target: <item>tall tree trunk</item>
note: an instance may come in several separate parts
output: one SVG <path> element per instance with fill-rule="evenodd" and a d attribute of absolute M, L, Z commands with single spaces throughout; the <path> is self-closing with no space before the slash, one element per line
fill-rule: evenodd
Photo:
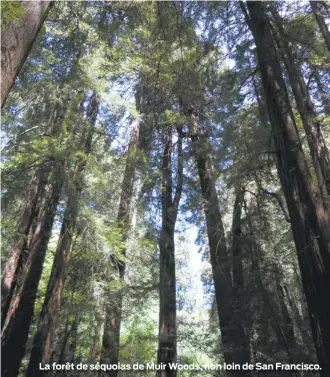
<path fill-rule="evenodd" d="M 133 192 L 135 177 L 136 166 L 138 157 L 137 152 L 139 139 L 140 117 L 137 117 L 133 122 L 129 148 L 122 185 L 122 189 L 118 214 L 117 217 L 117 223 L 122 235 L 122 242 L 125 243 L 128 237 L 130 217 L 130 209 L 133 196 Z M 123 297 L 122 291 L 117 291 L 110 294 L 109 299 L 106 305 L 104 330 L 100 362 L 103 364 L 118 364 L 119 354 L 119 347 L 122 305 Z M 118 278 L 123 280 L 125 272 L 125 264 L 126 248 L 121 249 L 122 259 L 117 259 L 112 256 L 112 262 L 118 272 Z M 109 371 L 100 371 L 100 376 L 105 377 L 117 377 L 118 370 L 111 370 Z"/>
<path fill-rule="evenodd" d="M 29 249 L 29 242 L 28 237 L 33 223 L 37 217 L 42 204 L 42 200 L 47 194 L 47 187 L 49 176 L 52 170 L 53 158 L 50 156 L 45 162 L 41 163 L 31 182 L 26 199 L 26 203 L 21 217 L 17 225 L 15 238 L 10 253 L 9 258 L 4 268 L 1 286 L 1 309 L 2 313 L 1 326 L 6 321 L 9 308 L 18 282 L 22 280 L 22 273 L 26 268 L 26 263 L 28 259 Z M 60 128 L 61 120 L 65 111 L 61 105 L 56 104 L 48 124 L 46 134 L 50 136 L 56 136 Z"/>
<path fill-rule="evenodd" d="M 234 204 L 232 226 L 232 245 L 231 250 L 233 262 L 232 265 L 232 279 L 233 283 L 232 294 L 232 315 L 235 317 L 233 322 L 241 324 L 245 336 L 237 340 L 236 346 L 238 349 L 240 354 L 248 358 L 250 354 L 250 347 L 243 314 L 247 312 L 244 301 L 244 286 L 242 250 L 242 231 L 241 220 L 242 204 L 244 200 L 245 189 L 242 187 L 238 187 L 236 191 L 236 196 Z"/>
<path fill-rule="evenodd" d="M 63 181 L 63 170 L 65 167 L 65 161 L 63 161 L 56 170 L 53 176 L 52 181 L 48 186 L 48 197 L 44 204 L 38 220 L 37 230 L 31 243 L 27 268 L 24 272 L 23 281 L 21 285 L 17 287 L 13 295 L 13 301 L 8 311 L 7 321 L 4 325 L 2 339 L 2 376 L 7 377 L 15 377 L 18 373 L 20 364 L 24 354 L 30 326 L 33 317 L 34 307 L 48 243 L 50 238 L 53 224 L 56 212 L 56 207 L 59 200 Z"/>
<path fill-rule="evenodd" d="M 321 13 L 321 9 L 323 5 L 325 10 L 324 2 L 322 1 L 310 1 L 310 4 L 314 15 L 317 22 L 319 26 L 320 31 L 324 39 L 327 48 L 330 54 L 330 33 L 327 25 Z"/>
<path fill-rule="evenodd" d="M 298 135 L 296 126 L 274 44 L 269 23 L 262 2 L 247 2 L 250 17 L 248 16 L 244 4 L 240 2 L 242 9 L 255 40 L 265 94 L 276 152 L 279 175 L 288 207 L 292 230 L 298 256 L 304 289 L 308 305 L 313 334 L 319 363 L 322 369 L 321 376 L 328 376 L 330 372 L 330 302 L 329 298 L 330 284 L 330 227 L 328 210 L 324 205 L 320 192 L 313 182 L 305 158 Z"/>
<path fill-rule="evenodd" d="M 70 337 L 71 329 L 69 329 L 70 322 L 68 318 L 67 320 L 63 337 L 60 350 L 58 361 L 59 364 L 63 364 L 67 361 L 66 358 L 66 349 L 69 338 Z"/>
<path fill-rule="evenodd" d="M 16 77 L 18 74 L 25 60 L 28 55 L 42 25 L 50 8 L 54 2 L 52 1 L 22 1 L 21 4 L 23 5 L 24 13 L 19 20 L 12 20 L 2 35 L 1 42 L 1 107 L 3 106 Z"/>
<path fill-rule="evenodd" d="M 82 188 L 82 174 L 86 165 L 86 158 L 82 157 L 77 160 L 73 175 L 73 187 L 68 196 L 67 204 L 55 256 L 42 310 L 39 319 L 36 333 L 34 338 L 32 350 L 27 371 L 27 376 L 35 377 L 43 375 L 39 368 L 39 362 L 44 364 L 50 361 L 52 350 L 53 341 L 57 319 L 61 304 L 68 263 L 69 263 L 72 240 L 79 211 L 79 199 Z M 84 152 L 87 156 L 90 153 L 92 140 L 98 109 L 98 102 L 95 94 L 93 94 L 90 103 L 87 115 L 87 118 L 90 123 L 87 133 L 83 137 Z"/>
<path fill-rule="evenodd" d="M 100 349 L 101 343 L 100 345 L 101 328 L 104 321 L 104 302 L 102 301 L 101 300 L 100 305 L 97 320 L 92 350 L 91 353 L 91 363 L 96 363 L 99 355 Z"/>
<path fill-rule="evenodd" d="M 162 227 L 159 241 L 160 257 L 160 285 L 159 296 L 160 300 L 159 317 L 159 333 L 157 363 L 165 365 L 165 370 L 157 371 L 156 377 L 176 377 L 176 371 L 169 368 L 169 364 L 176 362 L 177 345 L 176 344 L 176 292 L 175 257 L 174 232 L 182 190 L 183 178 L 182 143 L 182 136 L 181 129 L 178 127 L 178 160 L 177 183 L 174 198 L 172 201 L 173 182 L 172 181 L 172 126 L 167 126 L 169 127 L 164 136 L 164 148 L 162 170 Z"/>
<path fill-rule="evenodd" d="M 238 319 L 232 314 L 233 290 L 230 269 L 229 255 L 227 251 L 223 224 L 219 206 L 218 199 L 213 176 L 213 169 L 209 154 L 212 146 L 207 141 L 205 135 L 200 136 L 199 126 L 193 114 L 193 134 L 192 138 L 193 152 L 196 160 L 204 206 L 209 244 L 211 262 L 218 313 L 224 356 L 226 363 L 237 363 L 242 365 L 250 360 L 245 332 L 242 322 L 234 322 Z M 250 375 L 250 371 L 231 371 L 226 373 L 232 376 Z"/>
<path fill-rule="evenodd" d="M 78 315 L 76 315 L 72 324 L 70 334 L 70 342 L 68 348 L 68 353 L 69 355 L 68 362 L 73 363 L 75 363 L 76 359 L 77 340 L 78 334 Z M 27 376 L 31 376 L 28 374 L 27 372 Z"/>
<path fill-rule="evenodd" d="M 293 54 L 286 37 L 286 33 L 283 26 L 283 20 L 277 11 L 275 3 L 271 3 L 271 10 L 279 33 L 278 38 L 275 33 L 275 37 L 281 56 L 286 68 L 297 106 L 298 110 L 306 135 L 316 175 L 323 198 L 326 201 L 330 192 L 330 156 L 328 148 L 325 145 L 320 123 L 316 121 L 317 114 L 300 69 L 294 60 Z"/>

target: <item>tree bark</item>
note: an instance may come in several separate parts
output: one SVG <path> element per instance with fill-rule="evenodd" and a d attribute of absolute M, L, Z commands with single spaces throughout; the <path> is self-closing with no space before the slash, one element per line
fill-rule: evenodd
<path fill-rule="evenodd" d="M 82 157 L 77 160 L 73 175 L 73 187 L 68 196 L 67 204 L 55 256 L 42 310 L 39 319 L 36 333 L 34 338 L 32 350 L 27 371 L 27 376 L 32 377 L 42 376 L 42 372 L 39 368 L 39 363 L 45 364 L 49 362 L 51 358 L 54 334 L 56 329 L 56 323 L 61 304 L 63 292 L 70 256 L 72 240 L 79 211 L 79 199 L 82 188 L 82 175 L 86 165 L 86 158 Z M 92 140 L 98 109 L 98 102 L 95 94 L 93 94 L 90 103 L 87 115 L 87 119 L 90 124 L 83 141 L 84 152 L 87 156 L 90 153 Z"/>
<path fill-rule="evenodd" d="M 139 140 L 140 116 L 133 121 L 130 142 L 122 186 L 122 191 L 117 219 L 117 223 L 121 233 L 122 242 L 125 243 L 128 237 L 130 217 L 130 209 L 133 196 L 133 192 L 137 160 L 137 152 Z M 116 292 L 112 292 L 106 305 L 104 332 L 103 336 L 100 362 L 103 364 L 118 364 L 121 318 L 123 294 L 120 290 Z M 118 278 L 122 280 L 125 274 L 125 264 L 126 248 L 121 249 L 122 259 L 117 259 L 112 256 L 112 263 L 118 272 Z M 117 377 L 118 370 L 100 371 L 100 377 Z"/>
<path fill-rule="evenodd" d="M 248 362 L 243 360 L 249 360 L 250 350 L 249 340 L 246 329 L 244 318 L 244 314 L 246 311 L 244 300 L 245 295 L 244 292 L 244 274 L 243 276 L 242 242 L 241 238 L 242 234 L 241 218 L 242 206 L 244 199 L 245 189 L 242 187 L 238 187 L 236 191 L 236 195 L 234 204 L 232 226 L 232 245 L 231 250 L 233 263 L 232 264 L 232 279 L 233 283 L 232 294 L 232 314 L 234 318 L 233 322 L 241 324 L 242 329 L 244 333 L 243 337 L 237 339 L 236 346 L 240 355 L 242 355 L 242 362 Z"/>
<path fill-rule="evenodd" d="M 29 53 L 34 42 L 45 19 L 47 14 L 54 2 L 52 1 L 22 1 L 24 13 L 19 20 L 12 20 L 2 35 L 1 42 L 1 107 L 3 106 L 16 77 Z"/>
<path fill-rule="evenodd" d="M 176 286 L 175 263 L 175 252 L 174 235 L 175 227 L 182 190 L 183 178 L 182 143 L 181 129 L 178 128 L 178 159 L 177 184 L 173 201 L 172 198 L 173 185 L 172 178 L 172 126 L 167 126 L 169 127 L 164 136 L 164 146 L 162 170 L 162 227 L 159 241 L 160 259 L 160 284 L 159 297 L 160 301 L 159 316 L 159 334 L 158 345 L 157 364 L 163 364 L 166 369 L 157 371 L 156 377 L 176 377 L 176 371 L 169 368 L 169 363 L 175 363 L 177 354 L 176 325 Z"/>
<path fill-rule="evenodd" d="M 316 175 L 322 195 L 326 202 L 330 193 L 330 155 L 328 149 L 325 144 L 320 122 L 316 121 L 317 114 L 312 100 L 309 93 L 299 66 L 295 63 L 292 51 L 287 40 L 283 25 L 283 21 L 276 9 L 276 5 L 272 3 L 271 10 L 280 36 L 275 37 L 283 61 L 286 68 L 297 106 L 298 110 L 306 135 Z"/>
<path fill-rule="evenodd" d="M 71 329 L 69 329 L 69 325 L 70 323 L 68 318 L 67 320 L 64 332 L 63 339 L 61 344 L 61 348 L 59 356 L 58 361 L 59 364 L 63 364 L 67 361 L 66 358 L 66 349 L 69 338 L 70 337 Z"/>
<path fill-rule="evenodd" d="M 242 365 L 250 360 L 250 356 L 247 352 L 248 346 L 242 348 L 242 343 L 246 341 L 246 337 L 243 324 L 237 320 L 232 311 L 233 307 L 233 290 L 229 257 L 226 246 L 225 235 L 213 174 L 213 167 L 209 155 L 211 147 L 206 137 L 200 137 L 199 126 L 193 114 L 193 132 L 192 141 L 193 151 L 197 164 L 206 221 L 209 244 L 211 262 L 216 299 L 224 356 L 226 363 L 236 363 Z M 238 370 L 234 371 L 226 371 L 228 375 L 235 376 L 250 375 L 249 371 Z"/>
<path fill-rule="evenodd" d="M 104 303 L 105 302 L 101 301 L 99 309 L 97 321 L 95 331 L 94 340 L 92 349 L 91 354 L 91 363 L 96 363 L 99 355 L 100 349 L 101 343 L 100 345 L 101 328 L 104 321 Z"/>
<path fill-rule="evenodd" d="M 329 298 L 330 284 L 330 232 L 329 213 L 323 202 L 320 191 L 313 183 L 305 158 L 298 135 L 296 126 L 274 44 L 269 23 L 262 3 L 256 2 L 247 2 L 249 13 L 248 17 L 244 4 L 240 3 L 255 40 L 267 105 L 271 123 L 273 137 L 276 150 L 278 170 L 281 183 L 288 207 L 292 230 L 298 257 L 304 289 L 308 305 L 313 334 L 319 363 L 322 369 L 321 376 L 328 376 L 330 372 L 330 310 L 330 302 Z"/>
<path fill-rule="evenodd" d="M 21 217 L 16 228 L 16 236 L 7 262 L 4 269 L 1 285 L 1 309 L 2 313 L 1 326 L 6 321 L 8 312 L 17 283 L 22 280 L 22 271 L 25 271 L 29 252 L 29 235 L 32 226 L 39 213 L 42 200 L 46 194 L 47 182 L 51 172 L 53 163 L 53 159 L 50 155 L 41 165 L 35 174 L 31 182 L 26 199 L 26 203 Z M 65 110 L 60 104 L 56 104 L 50 119 L 46 132 L 49 136 L 56 136 L 59 130 L 62 118 L 64 114 Z"/>
<path fill-rule="evenodd" d="M 326 46 L 330 54 L 330 33 L 327 25 L 320 11 L 320 6 L 322 6 L 324 2 L 320 1 L 310 1 L 310 4 L 314 15 L 317 22 L 319 26 L 320 31 L 324 39 L 325 43 Z"/>
<path fill-rule="evenodd" d="M 37 229 L 31 242 L 30 250 L 26 268 L 23 272 L 23 280 L 20 285 L 16 287 L 13 295 L 13 299 L 3 328 L 2 341 L 2 376 L 7 377 L 12 377 L 17 376 L 20 364 L 24 354 L 30 326 L 33 317 L 34 307 L 48 243 L 50 238 L 53 224 L 56 212 L 56 207 L 59 200 L 63 181 L 63 170 L 65 167 L 65 161 L 63 161 L 56 170 L 53 176 L 52 181 L 48 186 L 48 197 L 43 206 L 36 228 Z"/>

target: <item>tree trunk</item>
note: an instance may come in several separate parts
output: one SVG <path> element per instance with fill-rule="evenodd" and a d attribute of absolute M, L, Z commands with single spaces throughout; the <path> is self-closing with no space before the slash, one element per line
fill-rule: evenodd
<path fill-rule="evenodd" d="M 22 1 L 24 13 L 19 20 L 12 20 L 2 35 L 1 42 L 1 107 L 3 106 L 16 77 L 18 74 L 25 60 L 28 55 L 42 25 L 50 8 L 54 2 L 52 1 Z"/>
<path fill-rule="evenodd" d="M 39 363 L 45 364 L 50 361 L 57 319 L 61 304 L 68 263 L 69 263 L 72 240 L 79 211 L 79 199 L 82 188 L 82 174 L 86 164 L 86 158 L 82 157 L 77 160 L 73 175 L 73 187 L 69 193 L 64 217 L 50 277 L 42 310 L 39 318 L 37 330 L 33 342 L 33 346 L 27 371 L 27 376 L 32 377 L 42 376 L 42 372 L 39 368 Z M 90 121 L 89 129 L 83 141 L 84 152 L 87 156 L 90 152 L 92 139 L 98 110 L 98 103 L 95 95 L 93 93 L 86 118 Z"/>
<path fill-rule="evenodd" d="M 69 355 L 68 362 L 73 363 L 75 363 L 76 359 L 77 340 L 78 334 L 78 315 L 76 315 L 72 324 L 70 332 L 70 342 L 68 347 L 68 351 Z M 31 376 L 28 373 L 27 371 L 27 376 Z M 63 374 L 66 375 L 66 373 Z"/>
<path fill-rule="evenodd" d="M 280 179 L 288 207 L 293 235 L 297 251 L 304 289 L 308 305 L 313 334 L 319 363 L 322 369 L 321 376 L 328 376 L 330 372 L 330 302 L 329 298 L 330 284 L 330 229 L 328 209 L 324 205 L 320 192 L 313 182 L 305 158 L 298 135 L 296 126 L 275 48 L 269 23 L 261 2 L 247 2 L 250 18 L 248 17 L 244 4 L 240 3 L 255 40 L 267 105 L 271 123 L 273 137 L 276 150 L 278 168 Z"/>
<path fill-rule="evenodd" d="M 310 1 L 310 4 L 314 15 L 317 22 L 319 26 L 320 31 L 324 39 L 327 48 L 330 54 L 330 33 L 327 25 L 320 11 L 321 6 L 323 5 L 323 1 Z"/>
<path fill-rule="evenodd" d="M 175 363 L 177 354 L 176 333 L 176 292 L 175 257 L 174 231 L 182 189 L 183 173 L 182 150 L 182 142 L 181 129 L 178 129 L 179 136 L 178 143 L 178 161 L 177 184 L 174 198 L 172 201 L 172 192 L 173 188 L 172 177 L 172 126 L 167 126 L 169 127 L 164 136 L 164 147 L 162 171 L 162 227 L 159 241 L 160 259 L 160 285 L 159 296 L 160 300 L 159 317 L 159 333 L 157 363 L 165 365 L 165 370 L 157 371 L 156 377 L 176 377 L 176 371 L 169 368 L 169 363 Z"/>
<path fill-rule="evenodd" d="M 47 182 L 52 169 L 53 159 L 51 156 L 45 162 L 41 163 L 40 167 L 35 174 L 31 182 L 26 199 L 26 203 L 21 218 L 18 223 L 16 233 L 17 233 L 7 262 L 4 269 L 3 273 L 1 291 L 1 307 L 2 315 L 1 326 L 6 321 L 8 312 L 17 283 L 22 280 L 22 273 L 26 268 L 26 263 L 28 259 L 29 247 L 28 237 L 33 223 L 37 217 L 42 204 L 42 200 L 47 194 Z M 61 120 L 65 111 L 60 104 L 56 104 L 50 119 L 46 132 L 49 136 L 56 136 L 60 128 Z"/>
<path fill-rule="evenodd" d="M 247 311 L 245 307 L 244 298 L 245 297 L 244 290 L 243 264 L 242 255 L 242 242 L 241 238 L 242 232 L 241 221 L 242 203 L 244 200 L 245 189 L 241 187 L 239 187 L 236 192 L 236 196 L 234 204 L 232 226 L 232 247 L 231 249 L 233 262 L 232 265 L 232 278 L 233 282 L 232 295 L 232 314 L 234 318 L 233 322 L 241 324 L 244 334 L 243 338 L 238 338 L 236 344 L 239 354 L 242 358 L 242 362 L 248 362 L 245 360 L 249 360 L 250 350 L 249 341 L 245 327 L 244 314 Z"/>
<path fill-rule="evenodd" d="M 58 361 L 59 364 L 63 364 L 67 361 L 66 358 L 66 349 L 69 338 L 70 337 L 71 329 L 69 329 L 69 323 L 70 325 L 69 319 L 67 319 L 62 342 L 59 356 Z"/>
<path fill-rule="evenodd" d="M 286 34 L 283 27 L 283 21 L 276 9 L 276 5 L 271 3 L 271 10 L 279 33 L 279 37 L 275 37 L 281 56 L 286 68 L 297 106 L 298 110 L 306 135 L 316 175 L 323 198 L 326 201 L 330 192 L 330 155 L 324 141 L 320 123 L 316 121 L 317 114 L 314 105 L 310 96 L 302 74 L 298 65 L 295 63 L 292 51 L 286 38 Z"/>
<path fill-rule="evenodd" d="M 122 242 L 125 243 L 128 237 L 130 217 L 130 208 L 133 197 L 133 192 L 137 159 L 137 153 L 139 138 L 140 116 L 133 121 L 132 130 L 122 185 L 122 190 L 117 220 L 118 226 L 121 232 Z M 123 298 L 123 294 L 121 290 L 111 293 L 111 299 L 106 304 L 105 321 L 100 362 L 103 364 L 118 364 L 119 354 L 119 347 L 122 305 Z M 116 259 L 112 256 L 112 262 L 118 272 L 118 278 L 123 280 L 125 272 L 125 265 L 126 247 L 121 251 L 122 259 Z M 110 370 L 108 371 L 100 371 L 100 376 L 105 377 L 117 377 L 118 370 Z"/>
<path fill-rule="evenodd" d="M 97 322 L 95 330 L 94 340 L 92 349 L 91 354 L 91 363 L 96 363 L 99 355 L 100 349 L 100 344 L 101 328 L 104 321 L 104 303 L 105 302 L 101 301 L 98 314 Z"/>
<path fill-rule="evenodd" d="M 20 364 L 24 354 L 30 326 L 33 317 L 35 300 L 42 271 L 46 252 L 51 233 L 56 211 L 56 207 L 59 200 L 63 181 L 63 171 L 65 167 L 65 160 L 58 167 L 55 172 L 52 181 L 48 186 L 48 197 L 44 204 L 38 220 L 37 230 L 32 240 L 26 269 L 23 275 L 23 281 L 16 289 L 13 295 L 13 301 L 8 311 L 7 319 L 4 325 L 2 339 L 2 376 L 7 377 L 15 377 L 18 373 Z"/>
<path fill-rule="evenodd" d="M 213 174 L 211 161 L 208 156 L 210 152 L 211 148 L 210 144 L 206 141 L 206 137 L 200 137 L 198 124 L 193 115 L 193 131 L 192 142 L 194 155 L 196 160 L 204 206 L 209 244 L 211 262 L 218 313 L 224 356 L 226 363 L 237 363 L 242 365 L 250 360 L 250 356 L 247 352 L 248 347 L 241 348 L 242 342 L 246 342 L 243 324 L 240 322 L 234 322 L 238 319 L 232 314 L 233 290 L 230 269 L 229 257 L 227 252 L 224 229 L 217 196 Z M 233 376 L 250 375 L 250 371 L 227 371 L 227 374 Z"/>

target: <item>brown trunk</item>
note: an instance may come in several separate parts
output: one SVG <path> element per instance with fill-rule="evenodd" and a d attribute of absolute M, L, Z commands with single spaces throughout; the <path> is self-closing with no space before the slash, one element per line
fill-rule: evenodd
<path fill-rule="evenodd" d="M 97 321 L 95 332 L 93 345 L 91 353 L 91 363 L 96 363 L 99 356 L 100 350 L 100 344 L 101 328 L 104 321 L 104 304 L 103 300 L 100 304 Z"/>
<path fill-rule="evenodd" d="M 66 361 L 66 348 L 70 335 L 71 330 L 69 329 L 69 325 L 70 323 L 68 319 L 66 325 L 65 329 L 61 346 L 61 350 L 59 356 L 58 363 L 61 364 L 65 363 Z"/>
<path fill-rule="evenodd" d="M 330 308 L 329 292 L 330 288 L 330 229 L 328 209 L 324 206 L 320 192 L 314 185 L 305 158 L 298 135 L 296 126 L 274 44 L 269 23 L 262 2 L 247 2 L 250 18 L 247 15 L 244 4 L 240 3 L 255 40 L 260 67 L 276 151 L 278 168 L 280 179 L 288 207 L 293 235 L 297 251 L 304 289 L 308 305 L 313 334 L 322 376 L 328 376 L 330 372 Z"/>
<path fill-rule="evenodd" d="M 305 357 L 303 358 L 310 357 L 315 354 L 315 350 L 313 344 L 313 342 L 309 325 L 308 320 L 306 321 L 302 314 L 299 311 L 297 304 L 297 299 L 292 298 L 287 286 L 284 284 L 284 290 L 286 299 L 291 310 L 296 328 L 300 334 L 303 340 L 304 340 L 305 350 L 302 350 L 302 353 Z"/>
<path fill-rule="evenodd" d="M 55 256 L 42 310 L 39 318 L 37 330 L 34 339 L 33 346 L 27 371 L 29 377 L 41 376 L 42 372 L 39 368 L 39 363 L 45 364 L 50 361 L 52 351 L 53 339 L 56 327 L 56 323 L 61 304 L 63 291 L 70 255 L 72 240 L 79 209 L 79 198 L 81 190 L 82 174 L 86 164 L 86 158 L 82 157 L 77 160 L 73 175 L 73 187 L 68 196 L 67 204 Z M 89 154 L 91 149 L 91 145 L 98 109 L 98 104 L 95 94 L 93 94 L 87 115 L 90 125 L 84 140 L 84 153 Z"/>
<path fill-rule="evenodd" d="M 2 376 L 7 377 L 13 377 L 17 376 L 20 364 L 24 354 L 30 326 L 33 317 L 34 307 L 48 243 L 50 238 L 53 224 L 56 212 L 56 207 L 60 196 L 63 180 L 62 172 L 65 167 L 65 161 L 56 170 L 52 180 L 54 182 L 48 185 L 48 197 L 44 204 L 38 220 L 37 230 L 31 243 L 27 268 L 24 272 L 24 280 L 16 289 L 13 295 L 13 301 L 8 311 L 7 319 L 4 325 L 2 340 Z"/>
<path fill-rule="evenodd" d="M 133 121 L 131 137 L 122 185 L 122 190 L 117 220 L 118 226 L 121 230 L 122 240 L 125 243 L 128 237 L 129 227 L 130 208 L 133 197 L 133 192 L 137 159 L 137 153 L 139 138 L 140 119 L 139 117 Z M 106 305 L 105 321 L 100 362 L 104 364 L 118 364 L 119 354 L 119 347 L 122 305 L 123 297 L 122 291 L 112 292 Z M 123 280 L 125 272 L 125 264 L 126 248 L 120 251 L 124 259 L 118 259 L 112 258 L 112 262 L 118 272 L 118 278 Z M 116 377 L 118 372 L 115 370 L 109 370 L 107 371 L 100 371 L 100 376 L 105 377 Z"/>
<path fill-rule="evenodd" d="M 76 315 L 72 324 L 70 334 L 70 342 L 68 348 L 69 357 L 68 358 L 68 362 L 73 363 L 75 363 L 76 359 L 77 340 L 78 334 L 78 316 Z M 28 374 L 27 372 L 27 376 L 31 376 Z M 66 375 L 66 374 L 67 373 L 63 374 Z"/>
<path fill-rule="evenodd" d="M 232 277 L 233 283 L 232 296 L 232 314 L 234 318 L 233 322 L 241 324 L 244 334 L 243 338 L 237 339 L 236 346 L 240 355 L 242 355 L 242 363 L 243 361 L 243 356 L 250 361 L 249 357 L 250 353 L 249 340 L 246 331 L 244 321 L 244 313 L 246 313 L 244 298 L 245 297 L 244 290 L 243 264 L 242 255 L 242 245 L 241 234 L 242 236 L 241 220 L 242 204 L 244 200 L 244 196 L 245 192 L 244 188 L 240 187 L 237 190 L 234 204 L 232 226 L 232 247 L 231 249 L 233 261 L 232 266 Z"/>
<path fill-rule="evenodd" d="M 182 149 L 182 142 L 181 129 L 178 128 L 179 139 L 178 140 L 178 170 L 177 174 L 178 178 L 174 199 L 172 201 L 172 191 L 173 187 L 172 178 L 172 126 L 167 126 L 169 127 L 164 137 L 164 147 L 162 171 L 162 227 L 159 241 L 160 259 L 160 285 L 159 296 L 160 300 L 159 317 L 159 333 L 157 363 L 165 366 L 164 370 L 157 371 L 156 377 L 176 377 L 176 371 L 169 368 L 169 363 L 175 363 L 177 354 L 176 333 L 176 288 L 175 265 L 175 256 L 174 233 L 180 199 L 181 198 L 183 174 Z"/>
<path fill-rule="evenodd" d="M 198 124 L 193 115 L 193 136 L 192 138 L 193 150 L 196 160 L 204 206 L 209 244 L 211 262 L 218 313 L 224 356 L 226 363 L 237 363 L 242 365 L 250 360 L 250 356 L 247 351 L 248 347 L 242 349 L 241 345 L 246 340 L 242 322 L 234 322 L 238 319 L 232 314 L 233 290 L 230 269 L 229 257 L 227 252 L 224 229 L 216 191 L 211 160 L 208 156 L 212 147 L 205 136 L 200 137 Z M 232 371 L 226 373 L 232 376 L 250 375 L 250 371 Z"/>
<path fill-rule="evenodd" d="M 2 35 L 1 42 L 1 107 L 3 106 L 10 90 L 14 83 L 14 81 L 31 49 L 32 46 L 45 19 L 49 10 L 53 3 L 53 1 L 24 1 L 23 4 L 24 13 L 19 20 L 12 20 Z"/>
<path fill-rule="evenodd" d="M 7 318 L 8 311 L 18 282 L 22 281 L 22 271 L 26 270 L 26 265 L 30 247 L 28 237 L 33 223 L 37 217 L 42 204 L 42 200 L 47 194 L 47 182 L 52 168 L 53 160 L 50 156 L 47 161 L 43 162 L 33 178 L 29 188 L 25 206 L 21 218 L 18 223 L 16 232 L 17 234 L 7 262 L 4 269 L 3 273 L 1 291 L 2 327 Z M 57 103 L 50 118 L 46 132 L 49 136 L 55 136 L 58 132 L 61 123 L 61 119 L 65 110 Z"/>
<path fill-rule="evenodd" d="M 286 36 L 283 26 L 283 20 L 277 11 L 275 4 L 271 4 L 271 9 L 277 28 L 279 32 L 279 36 L 276 40 L 281 56 L 286 68 L 297 106 L 298 110 L 306 135 L 316 175 L 323 198 L 326 201 L 330 192 L 330 154 L 323 140 L 321 125 L 315 121 L 317 114 L 314 105 L 310 96 L 302 74 L 299 67 L 294 60 L 293 54 Z M 317 132 L 317 128 L 321 131 Z"/>
<path fill-rule="evenodd" d="M 322 15 L 321 10 L 321 9 L 323 5 L 325 10 L 324 2 L 322 1 L 310 1 L 310 4 L 314 15 L 317 22 L 319 26 L 320 31 L 324 39 L 327 48 L 330 54 L 330 33 L 327 25 Z"/>

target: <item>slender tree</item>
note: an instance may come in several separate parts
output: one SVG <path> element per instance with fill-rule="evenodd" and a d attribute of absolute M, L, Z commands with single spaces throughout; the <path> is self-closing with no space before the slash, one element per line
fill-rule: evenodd
<path fill-rule="evenodd" d="M 183 180 L 182 141 L 182 133 L 181 128 L 177 128 L 178 134 L 177 180 L 174 198 L 172 198 L 173 194 L 172 170 L 172 152 L 173 136 L 172 127 L 170 124 L 164 136 L 164 146 L 162 170 L 162 227 L 159 241 L 160 259 L 160 286 L 159 295 L 160 299 L 159 314 L 159 337 L 157 363 L 165 365 L 165 369 L 156 372 L 158 377 L 175 377 L 177 372 L 169 367 L 169 363 L 175 363 L 177 355 L 176 325 L 176 292 L 175 257 L 174 232 L 182 190 Z"/>
<path fill-rule="evenodd" d="M 193 151 L 196 161 L 204 207 L 207 229 L 209 243 L 210 255 L 218 314 L 224 355 L 224 358 L 227 363 L 237 363 L 242 365 L 250 360 L 247 336 L 246 336 L 242 320 L 242 316 L 233 316 L 233 288 L 230 267 L 229 257 L 226 244 L 224 228 L 214 181 L 212 161 L 208 155 L 211 148 L 206 135 L 201 135 L 200 129 L 196 118 L 196 114 L 192 114 L 192 141 Z M 250 371 L 229 371 L 232 376 L 244 374 L 248 376 Z"/>
<path fill-rule="evenodd" d="M 325 43 L 326 46 L 330 54 L 330 33 L 327 25 L 322 14 L 322 8 L 323 8 L 325 12 L 326 8 L 326 7 L 323 1 L 310 1 L 310 4 L 314 15 L 317 22 L 319 26 L 320 31 L 324 39 Z"/>
<path fill-rule="evenodd" d="M 133 192 L 138 155 L 137 155 L 139 139 L 140 117 L 138 117 L 133 120 L 131 134 L 121 191 L 121 195 L 117 219 L 117 223 L 121 233 L 121 240 L 124 245 L 128 238 L 130 219 L 129 219 L 131 203 L 133 198 Z M 117 291 L 110 294 L 105 305 L 105 321 L 100 361 L 104 364 L 118 364 L 119 352 L 120 331 L 122 311 L 123 291 Z M 123 279 L 125 274 L 125 266 L 126 246 L 120 251 L 121 255 L 120 259 L 112 255 L 112 263 L 118 272 L 119 279 Z M 100 375 L 106 377 L 116 377 L 118 370 L 111 370 L 109 371 L 101 371 Z"/>

